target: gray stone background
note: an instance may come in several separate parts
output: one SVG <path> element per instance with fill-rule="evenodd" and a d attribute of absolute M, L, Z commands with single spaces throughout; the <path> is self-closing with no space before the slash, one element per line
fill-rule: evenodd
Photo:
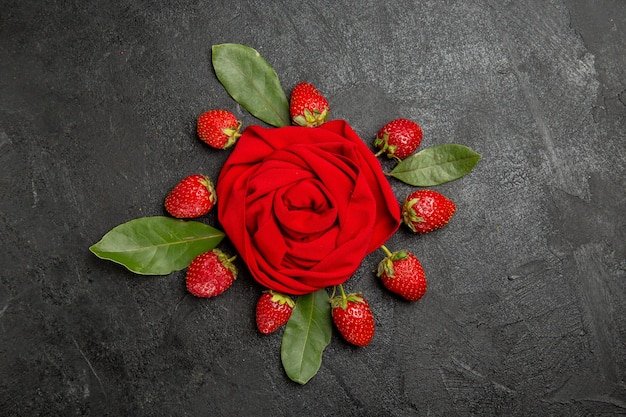
<path fill-rule="evenodd" d="M 625 176 L 626 144 L 626 4 L 623 0 L 417 1 L 169 1 L 70 2 L 2 0 L 0 12 L 0 416 L 300 416 L 533 416 L 609 416 L 626 414 L 626 320 L 624 316 L 626 265 Z M 335 333 L 318 374 L 304 387 L 289 381 L 280 364 L 280 334 L 267 337 L 256 332 L 253 309 L 261 290 L 245 271 L 226 294 L 211 300 L 199 300 L 185 293 L 183 271 L 164 277 L 140 277 L 92 255 L 87 249 L 115 225 L 144 215 L 163 215 L 162 200 L 181 177 L 200 171 L 215 179 L 229 152 L 211 150 L 195 137 L 195 117 L 209 108 L 229 108 L 247 125 L 260 123 L 232 101 L 216 79 L 210 63 L 210 45 L 226 42 L 242 43 L 257 49 L 276 70 L 287 92 L 299 81 L 313 82 L 330 100 L 332 118 L 345 118 L 368 144 L 380 126 L 395 117 L 408 117 L 423 125 L 425 147 L 443 143 L 464 143 L 484 156 L 475 170 L 465 178 L 436 188 L 457 202 L 457 213 L 447 228 L 420 238 L 401 228 L 387 246 L 412 250 L 422 261 L 431 285 L 423 301 L 404 303 L 383 290 L 372 272 L 383 253 L 370 254 L 346 288 L 366 294 L 376 313 L 377 334 L 366 349 L 351 348 Z M 399 201 L 413 188 L 391 181 Z M 203 221 L 216 225 L 214 212 Z"/>

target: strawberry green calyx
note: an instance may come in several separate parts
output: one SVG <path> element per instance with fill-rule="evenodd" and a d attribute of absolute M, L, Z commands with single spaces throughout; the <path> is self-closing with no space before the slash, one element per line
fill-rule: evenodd
<path fill-rule="evenodd" d="M 419 198 L 414 198 L 407 201 L 404 205 L 402 212 L 403 217 L 404 221 L 414 233 L 416 229 L 413 223 L 418 223 L 426 221 L 422 217 L 418 216 L 416 212 L 412 207 L 419 202 Z"/>
<path fill-rule="evenodd" d="M 235 144 L 237 140 L 241 135 L 240 130 L 242 125 L 242 121 L 238 121 L 238 123 L 236 127 L 230 127 L 222 129 L 222 131 L 228 138 L 226 142 L 223 146 L 223 150 L 224 149 L 228 148 Z"/>
<path fill-rule="evenodd" d="M 303 115 L 299 115 L 294 117 L 294 122 L 298 125 L 305 127 L 317 127 L 325 123 L 329 115 L 329 108 L 327 107 L 321 111 L 318 109 L 314 109 L 312 113 L 309 109 L 304 109 Z"/>
<path fill-rule="evenodd" d="M 382 137 L 377 137 L 374 141 L 374 146 L 381 149 L 374 156 L 379 156 L 385 152 L 389 158 L 393 158 L 397 145 L 389 145 L 389 133 L 385 132 Z M 398 160 L 400 158 L 394 157 Z"/>
<path fill-rule="evenodd" d="M 384 245 L 382 245 L 381 248 L 384 251 L 388 258 L 389 258 L 393 261 L 405 259 L 408 255 L 406 251 L 402 250 L 393 252 L 393 253 Z"/>
<path fill-rule="evenodd" d="M 338 285 L 338 286 L 342 294 L 334 296 L 330 300 L 332 308 L 340 308 L 345 311 L 349 302 L 362 303 L 364 299 L 363 298 L 360 293 L 354 293 L 346 294 L 342 285 Z"/>
<path fill-rule="evenodd" d="M 272 297 L 270 301 L 278 303 L 281 305 L 286 304 L 290 307 L 292 308 L 295 306 L 295 302 L 288 296 L 282 293 L 271 290 L 267 290 L 263 292 L 265 292 L 269 293 Z"/>
<path fill-rule="evenodd" d="M 377 276 L 380 277 L 384 274 L 389 278 L 393 278 L 395 275 L 394 266 L 394 262 L 401 260 L 406 259 L 408 256 L 407 252 L 403 250 L 397 251 L 392 253 L 386 246 L 382 245 L 381 248 L 387 256 L 378 264 L 377 272 Z"/>
<path fill-rule="evenodd" d="M 218 260 L 222 263 L 223 266 L 231 272 L 233 276 L 233 280 L 237 278 L 238 271 L 236 267 L 233 263 L 237 256 L 236 255 L 229 258 L 229 257 L 218 248 L 212 250 L 217 256 Z"/>
<path fill-rule="evenodd" d="M 198 181 L 201 184 L 209 191 L 209 201 L 214 204 L 216 201 L 216 191 L 214 186 L 211 180 L 207 176 L 203 176 L 203 178 Z"/>

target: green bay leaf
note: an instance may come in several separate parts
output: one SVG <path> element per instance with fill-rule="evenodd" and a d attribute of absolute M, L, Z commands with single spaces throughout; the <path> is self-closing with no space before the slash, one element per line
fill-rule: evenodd
<path fill-rule="evenodd" d="M 100 241 L 90 247 L 90 251 L 100 258 L 118 263 L 135 273 L 145 275 L 166 275 L 172 272 L 187 267 L 194 258 L 200 254 L 213 249 L 225 236 L 224 232 L 197 221 L 186 221 L 163 216 L 154 216 L 135 219 L 117 226 L 104 235 Z"/>
<path fill-rule="evenodd" d="M 212 62 L 217 78 L 234 100 L 259 119 L 275 127 L 286 126 L 290 124 L 289 104 L 276 72 L 268 63 L 255 49 L 239 44 L 221 44 L 212 46 Z"/>
<path fill-rule="evenodd" d="M 281 360 L 286 373 L 291 380 L 300 384 L 306 384 L 318 371 L 321 365 L 323 351 L 330 342 L 332 333 L 332 324 L 330 300 L 326 291 L 322 289 L 315 292 L 298 297 L 295 307 L 284 331 L 281 347 Z"/>
<path fill-rule="evenodd" d="M 443 144 L 424 149 L 398 163 L 388 175 L 396 178 L 408 184 L 422 187 L 440 185 L 460 178 L 469 173 L 476 165 L 482 156 L 466 146 L 457 144 Z"/>

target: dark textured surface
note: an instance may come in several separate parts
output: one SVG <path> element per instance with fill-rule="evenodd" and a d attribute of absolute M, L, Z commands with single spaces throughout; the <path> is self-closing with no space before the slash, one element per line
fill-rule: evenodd
<path fill-rule="evenodd" d="M 3 0 L 0 15 L 0 416 L 104 416 L 297 415 L 420 416 L 515 415 L 594 416 L 626 414 L 626 196 L 626 6 L 622 0 L 420 1 L 211 2 L 71 2 Z M 419 255 L 430 279 L 429 293 L 417 304 L 402 303 L 382 290 L 371 272 L 382 254 L 371 254 L 346 287 L 366 293 L 376 312 L 377 333 L 370 347 L 354 350 L 334 335 L 319 373 L 304 387 L 287 380 L 279 360 L 280 336 L 263 337 L 255 329 L 253 310 L 260 289 L 246 273 L 223 296 L 206 302 L 185 293 L 182 271 L 166 277 L 138 277 L 86 250 L 113 226 L 140 216 L 163 214 L 162 199 L 181 176 L 200 171 L 215 178 L 229 153 L 206 148 L 195 136 L 195 117 L 209 108 L 231 108 L 247 125 L 258 122 L 234 103 L 214 77 L 209 58 L 212 43 L 239 42 L 256 48 L 274 66 L 286 90 L 304 79 L 315 84 L 330 100 L 333 118 L 346 118 L 367 142 L 382 124 L 394 117 L 411 117 L 424 127 L 424 146 L 452 142 L 467 144 L 484 156 L 476 170 L 463 179 L 437 188 L 457 202 L 458 213 L 444 230 L 419 238 L 401 229 L 388 244 L 409 249 Z M 392 182 L 399 201 L 412 187 Z M 205 220 L 215 225 L 214 213 Z"/>

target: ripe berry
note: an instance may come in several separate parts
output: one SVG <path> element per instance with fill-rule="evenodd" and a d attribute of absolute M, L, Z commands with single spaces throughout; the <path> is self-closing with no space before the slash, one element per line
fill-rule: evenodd
<path fill-rule="evenodd" d="M 301 82 L 294 87 L 291 94 L 289 111 L 293 124 L 308 127 L 316 127 L 326 122 L 329 115 L 330 108 L 327 100 L 312 84 L 305 82 Z"/>
<path fill-rule="evenodd" d="M 402 250 L 391 253 L 384 245 L 381 247 L 387 256 L 378 264 L 377 274 L 381 279 L 385 287 L 390 291 L 399 295 L 409 301 L 416 301 L 422 298 L 427 290 L 427 281 L 420 261 L 412 253 Z"/>
<path fill-rule="evenodd" d="M 167 196 L 164 202 L 165 207 L 168 213 L 174 217 L 179 218 L 195 218 L 206 214 L 215 206 L 216 198 L 216 193 L 213 185 L 210 179 L 203 175 L 195 174 L 187 177 L 180 181 L 170 192 Z"/>
<path fill-rule="evenodd" d="M 237 119 L 235 115 L 228 111 L 224 110 L 210 110 L 199 116 L 197 123 L 197 133 L 200 139 L 212 147 L 218 149 L 225 149 L 235 144 L 240 135 L 240 130 L 242 123 Z"/>
<path fill-rule="evenodd" d="M 332 315 L 333 322 L 344 339 L 351 344 L 361 347 L 368 345 L 372 339 L 375 331 L 374 318 L 369 305 L 365 298 L 359 293 L 353 293 L 346 295 L 340 284 L 341 295 L 331 298 Z"/>
<path fill-rule="evenodd" d="M 285 324 L 289 320 L 295 304 L 289 296 L 270 290 L 266 290 L 257 301 L 256 310 L 256 321 L 257 327 L 261 333 L 266 334 L 272 333 Z"/>
<path fill-rule="evenodd" d="M 412 154 L 418 147 L 422 140 L 423 134 L 419 125 L 411 120 L 401 118 L 390 121 L 380 129 L 374 142 L 374 146 L 380 149 L 376 156 L 384 153 L 390 158 L 401 160 Z"/>
<path fill-rule="evenodd" d="M 192 294 L 198 297 L 210 298 L 221 294 L 232 285 L 237 276 L 237 270 L 232 262 L 236 257 L 230 258 L 219 249 L 214 249 L 198 256 L 191 262 L 187 270 L 186 277 L 186 288 Z"/>
<path fill-rule="evenodd" d="M 454 214 L 456 209 L 455 203 L 438 192 L 431 190 L 418 190 L 408 195 L 402 207 L 402 213 L 403 221 L 413 232 L 422 234 L 431 232 L 446 225 Z"/>

